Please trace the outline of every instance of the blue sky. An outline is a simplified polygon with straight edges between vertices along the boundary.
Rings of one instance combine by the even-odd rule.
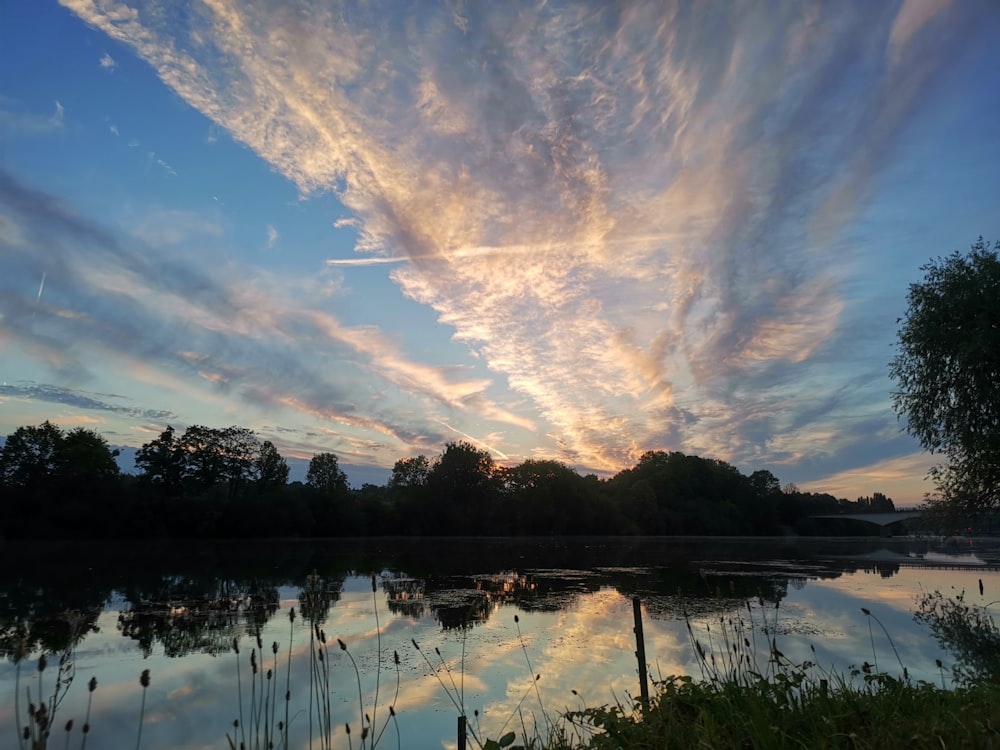
[[[908,286],[928,259],[1000,234],[995,172],[1000,160],[1000,6],[988,0],[873,2],[436,3],[201,0],[192,3],[42,0],[0,5],[0,432],[46,420],[96,429],[117,445],[140,446],[169,425],[249,426],[293,459],[332,450],[356,483],[380,477],[400,457],[437,454],[447,441],[471,440],[504,464],[549,457],[604,475],[634,464],[646,449],[679,450],[773,471],[782,481],[853,498],[879,489],[902,503],[919,501],[931,460],[903,433],[892,411],[887,366]]]

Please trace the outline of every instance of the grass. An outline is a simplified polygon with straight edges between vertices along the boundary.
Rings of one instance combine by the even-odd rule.
[[[911,680],[887,629],[866,607],[873,658],[843,674],[810,661],[792,662],[780,649],[776,634],[778,602],[747,601],[743,609],[699,627],[687,619],[687,632],[700,674],[658,677],[648,703],[630,698],[603,705],[552,714],[546,711],[517,615],[514,619],[527,674],[525,691],[493,740],[483,735],[476,712],[467,724],[467,740],[482,750],[602,750],[658,748],[755,748],[777,750],[811,748],[1000,748],[1000,633],[987,608],[966,603],[963,593],[948,598],[938,592],[921,597],[914,617],[928,624],[933,635],[957,657],[950,679],[939,661],[941,684]],[[308,747],[330,750],[336,745],[371,750],[383,744],[404,747],[395,709],[400,687],[400,655],[394,651],[395,693],[380,706],[381,674],[376,676],[374,696],[367,705],[356,660],[344,640],[336,639],[337,648],[345,654],[356,677],[358,720],[354,727],[332,724],[331,645],[321,625],[326,592],[319,576],[311,576],[303,590],[300,614],[310,622],[309,696],[306,707],[291,714],[291,657],[297,612],[291,609],[283,719],[278,721],[279,643],[271,644],[270,668],[259,632],[249,652],[249,683],[242,674],[247,656],[240,657],[240,642],[234,639],[236,700],[232,734],[224,734],[230,750],[289,749],[291,723],[299,737],[308,732]],[[52,678],[47,654],[40,657],[34,674],[21,680],[26,654],[16,653],[15,716],[27,718],[18,736],[19,750],[44,750],[60,746],[85,750],[90,733],[90,709],[98,681],[90,679],[85,722],[75,728],[72,718],[57,731],[57,714],[75,676],[73,651],[62,654]],[[464,642],[459,679],[438,648],[422,649],[415,640],[411,642],[460,716],[466,716],[464,689]],[[140,749],[150,674],[143,670],[135,746]],[[880,671],[875,626],[888,641],[892,657],[881,660],[899,673]],[[376,619],[378,662],[382,658],[381,626]],[[372,576],[372,594],[377,618],[377,579]]]
[[[1000,746],[1000,686],[982,685],[948,691],[926,682],[914,684],[886,675],[870,675],[860,687],[846,680],[825,691],[814,685],[805,686],[779,672],[774,679],[758,678],[756,683],[697,681],[689,677],[672,677],[657,683],[648,710],[639,705],[602,707],[571,714],[566,719],[595,732],[585,743],[563,742],[558,738],[544,745],[552,750],[583,747],[593,750],[660,748],[850,748],[854,749],[915,748],[980,748]]]

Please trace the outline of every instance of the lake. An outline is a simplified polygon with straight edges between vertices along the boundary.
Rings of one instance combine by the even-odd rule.
[[[766,666],[769,637],[793,662],[808,660],[845,673],[867,661],[896,676],[906,667],[911,678],[948,683],[951,657],[911,615],[921,592],[967,593],[968,602],[984,604],[1000,599],[1000,544],[997,540],[837,539],[548,538],[544,539],[400,539],[191,543],[6,544],[0,552],[0,747],[15,747],[27,700],[53,694],[62,652],[69,652],[63,674],[72,677],[60,702],[50,747],[64,747],[66,719],[74,719],[70,747],[78,748],[90,698],[88,749],[135,747],[144,692],[138,680],[144,669],[151,673],[143,710],[142,747],[154,749],[229,748],[225,735],[258,736],[265,724],[285,719],[287,689],[290,747],[305,748],[328,720],[336,747],[359,745],[362,723],[370,723],[381,747],[454,747],[460,705],[479,735],[493,737],[563,711],[629,699],[639,691],[633,622],[633,596],[641,600],[646,654],[652,677],[701,673],[692,638],[721,658],[722,621],[741,621]],[[15,721],[15,680],[20,680],[20,721]],[[39,674],[38,656],[49,651],[48,666]],[[20,674],[13,658],[21,648]]]

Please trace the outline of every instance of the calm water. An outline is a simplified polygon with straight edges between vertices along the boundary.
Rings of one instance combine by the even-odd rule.
[[[349,746],[343,723],[360,732],[359,685],[348,652],[358,663],[364,711],[379,728],[394,704],[402,747],[454,747],[458,700],[486,735],[495,736],[543,713],[605,703],[638,693],[631,597],[642,599],[647,659],[654,675],[700,674],[683,615],[687,612],[700,642],[710,644],[722,616],[753,620],[763,652],[765,621],[786,656],[844,670],[874,658],[865,606],[886,626],[902,662],[914,678],[941,681],[934,659],[951,660],[911,614],[921,591],[966,591],[972,603],[1000,600],[1000,546],[994,541],[836,540],[547,539],[543,540],[391,540],[309,543],[242,542],[193,545],[8,546],[0,550],[0,747],[16,747],[17,723],[24,724],[25,687],[38,700],[37,656],[44,650],[54,653],[41,677],[41,693],[51,695],[60,653],[71,646],[75,675],[58,710],[52,747],[63,747],[65,720],[75,718],[71,747],[78,747],[91,677],[96,677],[88,749],[135,747],[141,697],[140,672],[150,669],[142,742],[143,748],[225,748],[243,694],[245,727],[249,722],[252,681],[250,657],[258,633],[264,646],[263,669],[275,670],[279,720],[284,718],[286,679],[291,693],[291,747],[309,748],[311,620],[328,636],[325,656],[335,748]],[[873,622],[875,654],[880,669],[897,675],[901,670],[886,636]],[[15,665],[11,655],[18,640],[29,642],[30,655],[21,665],[21,722],[14,719]],[[397,747],[396,725],[390,724],[379,747]],[[311,574],[316,597],[306,599],[302,590]]]

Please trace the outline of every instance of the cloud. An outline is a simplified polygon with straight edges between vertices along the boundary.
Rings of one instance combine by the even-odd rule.
[[[177,418],[173,411],[149,409],[125,405],[121,402],[129,400],[123,395],[97,393],[45,384],[34,383],[27,380],[12,384],[3,384],[0,388],[0,398],[15,398],[61,404],[84,410],[103,411],[155,422],[163,422]],[[82,424],[85,417],[79,417],[78,422]],[[60,417],[60,423],[64,424],[65,420]]]
[[[266,227],[267,242],[266,240],[266,249],[269,250],[273,249],[279,237],[279,234],[277,230],[274,226],[269,224]]]
[[[951,0],[904,0],[892,25],[889,38],[889,54],[894,61],[900,59],[906,46],[915,35],[937,15],[943,11],[951,4]]]
[[[137,219],[132,229],[133,236],[150,246],[158,248],[179,245],[191,239],[221,238],[223,234],[223,229],[219,222],[192,211],[169,209],[152,211]]]
[[[469,375],[466,367],[427,365],[410,360],[392,339],[373,327],[348,326],[319,307],[325,293],[318,282],[295,281],[262,272],[251,274],[233,265],[218,266],[198,242],[193,250],[181,244],[185,237],[216,233],[216,224],[194,214],[172,211],[145,217],[129,232],[118,234],[85,219],[48,194],[29,188],[0,170],[0,214],[13,229],[0,236],[7,272],[0,281],[1,335],[30,358],[48,367],[62,384],[88,381],[97,367],[119,366],[131,376],[196,403],[207,389],[226,396],[261,414],[278,412],[336,427],[327,436],[359,463],[390,464],[402,453],[431,452],[450,437],[447,430],[428,425],[428,414],[442,420],[471,414],[530,430],[532,421],[493,402],[485,393],[492,380]],[[137,419],[160,421],[173,411],[113,409],[75,388],[30,386],[15,392],[20,397],[111,411]],[[165,243],[174,243],[170,254],[149,252]],[[180,234],[163,234],[166,225]],[[44,295],[37,294],[44,274]],[[314,453],[315,444],[302,449]]]
[[[100,67],[108,70],[112,71],[117,68],[118,64],[108,53],[104,53],[100,59],[99,62]]]
[[[147,158],[149,163],[157,165],[163,172],[172,177],[176,177],[177,173],[171,165],[161,158],[153,151],[148,151]]]
[[[479,5],[460,15],[442,4],[402,18],[395,3],[337,7],[307,0],[277,5],[254,1],[210,3],[203,14],[144,13],[147,4],[61,0],[85,21],[135,50],[177,94],[309,194],[332,191],[357,217],[359,263],[338,259],[332,265],[396,262],[391,277],[406,296],[432,308],[459,341],[531,405],[538,418],[525,419],[497,405],[491,418],[554,435],[552,451],[577,465],[608,471],[630,464],[648,447],[703,451],[736,461],[787,458],[797,450],[772,444],[778,426],[793,422],[817,454],[819,437],[835,430],[839,403],[790,398],[790,382],[830,387],[832,358],[843,373],[863,365],[848,346],[874,301],[849,297],[842,270],[857,257],[845,237],[933,84],[970,28],[970,12],[946,3],[836,4],[540,3]],[[419,388],[412,362],[398,368],[391,357],[370,360],[382,375],[401,388]],[[884,390],[866,389],[857,409],[875,411],[881,424],[892,423]],[[464,401],[450,380],[417,391],[453,408]],[[908,41],[933,22],[940,33],[920,50]],[[314,316],[308,324],[330,336],[337,329]],[[868,325],[865,344],[888,331]],[[474,399],[486,387],[466,382]]]
[[[0,95],[0,133],[5,133],[9,135],[27,137],[47,135],[53,132],[62,130],[65,126],[64,107],[58,100],[53,103],[53,114],[46,116],[24,111],[18,103],[4,97]]]

